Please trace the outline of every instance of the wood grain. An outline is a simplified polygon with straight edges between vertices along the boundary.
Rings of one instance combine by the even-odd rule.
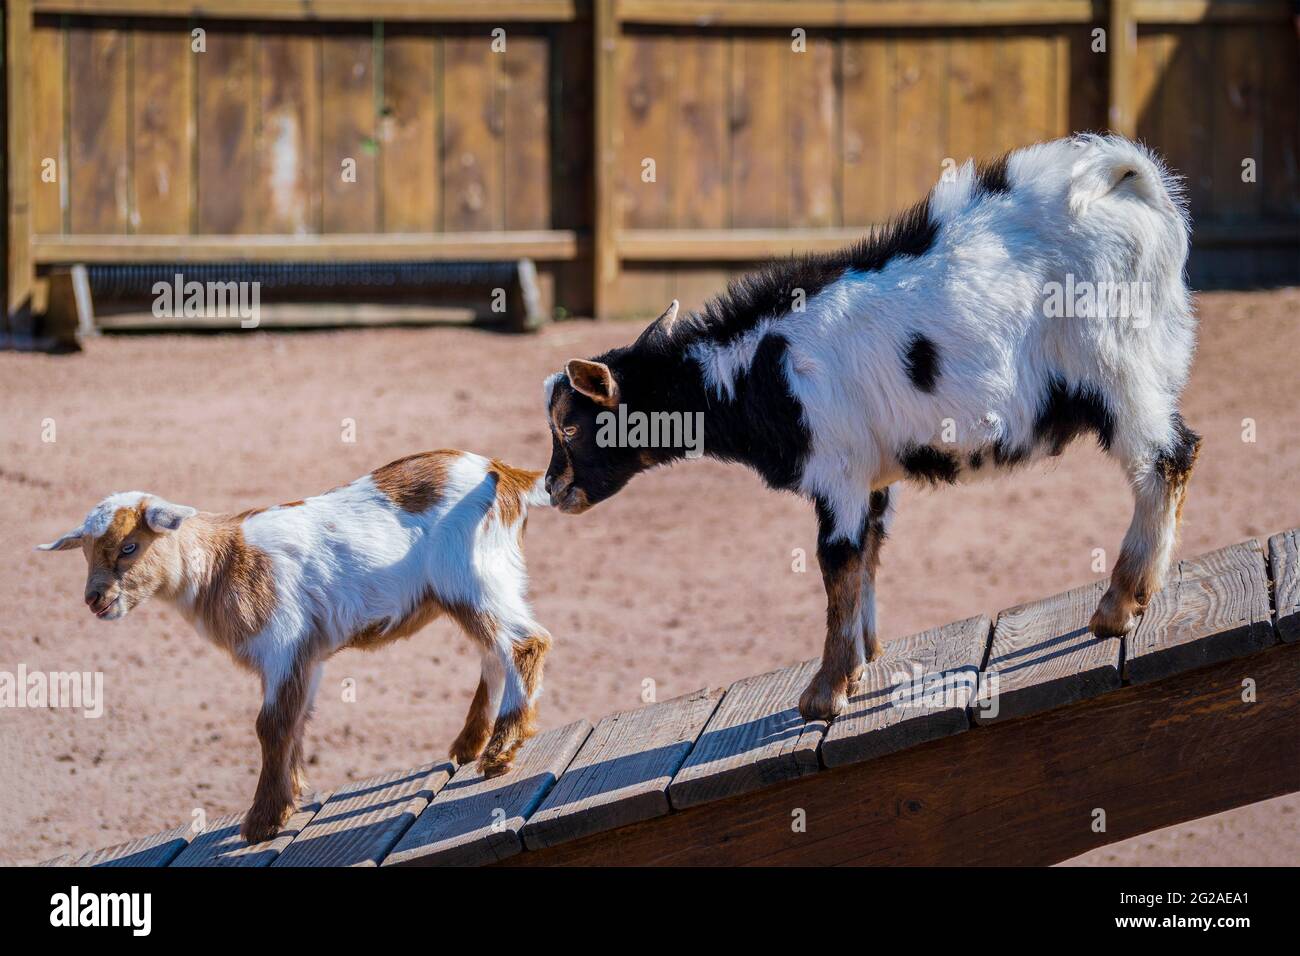
[[[194,836],[180,854],[169,864],[173,867],[264,867],[269,865],[310,822],[328,798],[325,793],[305,800],[276,836],[259,844],[249,845],[239,834],[243,813],[229,814],[211,822],[202,832]]]
[[[55,234],[63,232],[68,158],[64,139],[65,95],[65,34],[60,24],[56,21],[52,23],[38,23],[31,33],[31,159],[33,175],[31,185],[31,228],[33,232]],[[44,165],[49,159],[55,162],[56,179],[47,182]]]
[[[814,660],[733,683],[710,719],[683,766],[669,786],[669,798],[676,809],[755,790],[777,782],[819,771],[817,747],[826,731],[826,721],[805,722],[798,712],[798,699],[821,663]]]
[[[840,106],[835,83],[836,47],[831,37],[823,34],[807,35],[804,52],[792,52],[784,62],[787,138],[789,145],[789,208],[787,224],[793,227],[831,227],[839,224],[840,205],[837,190],[841,180],[838,167],[842,153],[839,146],[837,116]]]
[[[1276,642],[1270,616],[1267,574],[1262,547],[1253,540],[1179,562],[1169,574],[1166,586],[1154,597],[1135,631],[1126,638],[1124,676],[1129,682],[1138,683],[1164,678],[1174,673],[1250,653]]]
[[[869,762],[834,769],[595,836],[512,858],[507,865],[715,865],[1050,865],[1102,846],[1167,826],[1300,790],[1294,728],[1300,725],[1300,644],[1289,644],[1147,685],[1128,687],[1068,707],[943,738]],[[1243,702],[1241,682],[1246,674],[1257,682],[1258,700]],[[1092,825],[1098,807],[1106,811],[1106,832],[1094,832]],[[790,821],[799,810],[807,824],[801,833]]]
[[[843,223],[862,226],[883,223],[900,210],[893,187],[895,168],[895,103],[893,93],[895,42],[891,37],[863,37],[849,36],[842,41],[842,171]]]
[[[254,37],[246,31],[208,28],[205,53],[195,54],[197,67],[197,231],[205,233],[233,234],[257,232],[261,212],[255,197],[255,157],[258,153],[254,81]]]
[[[127,100],[128,52],[127,34],[100,21],[91,26],[70,27],[67,36],[69,113],[68,117],[69,157],[67,173],[69,185],[69,231],[87,233],[127,233],[129,214],[128,124]]]
[[[1283,642],[1300,642],[1300,529],[1293,529],[1271,537],[1269,541],[1269,560],[1270,574],[1273,585],[1273,602],[1276,614],[1275,619],[1276,631]]]
[[[188,825],[181,825],[173,829],[106,848],[86,853],[76,859],[71,865],[79,867],[166,867],[184,849],[192,834]]]
[[[503,157],[502,190],[504,205],[504,224],[506,229],[545,229],[551,225],[551,151],[549,117],[550,46],[547,36],[517,29],[510,31],[506,52],[501,56],[497,77],[502,127],[501,138]]]
[[[445,36],[443,51],[443,204],[444,228],[450,232],[502,229],[503,224],[501,121],[496,93],[496,73],[499,68],[499,55],[492,52],[488,35]]]
[[[378,207],[374,40],[370,30],[327,29],[321,39],[322,111],[322,231],[329,233],[377,232]],[[345,179],[345,168],[350,170],[355,163],[355,180],[350,174]]]
[[[785,144],[789,136],[785,105],[785,76],[793,57],[789,35],[760,35],[742,34],[732,38],[731,87],[730,203],[732,226],[745,228],[789,225],[789,164]]]
[[[983,615],[886,643],[884,658],[869,665],[863,678],[851,692],[848,709],[834,720],[821,745],[821,757],[826,766],[832,767],[874,758],[931,740],[966,730],[970,725],[967,712],[977,693],[979,674],[991,632],[991,622]]]
[[[318,32],[268,30],[258,41],[258,94],[262,143],[257,162],[257,193],[261,209],[260,228],[265,233],[294,234],[318,233],[322,226],[321,38]]]
[[[411,865],[478,865],[503,859],[523,850],[520,829],[569,764],[592,729],[586,721],[579,721],[533,737],[522,746],[510,771],[498,777],[484,778],[473,763],[459,768],[449,784],[437,796],[384,861],[384,866]]]
[[[382,224],[384,231],[416,233],[434,231],[440,226],[441,174],[438,144],[441,119],[439,104],[441,42],[425,29],[386,27],[383,46],[383,101],[379,122]]]
[[[1120,686],[1121,639],[1098,639],[1086,627],[1108,582],[1101,581],[1043,600],[1020,605],[1002,612],[996,622],[988,661],[981,677],[980,702],[973,712],[976,723],[985,724],[1021,717],[1075,702]]]
[[[193,153],[196,131],[193,103],[196,54],[191,52],[189,31],[172,28],[151,29],[141,25],[131,33],[133,64],[133,206],[131,218],[133,232],[156,234],[182,234],[190,232]]]
[[[451,777],[453,766],[445,761],[409,770],[381,775],[337,789],[306,827],[273,862],[272,866],[377,866]]]
[[[722,691],[701,690],[683,697],[608,716],[600,721],[562,777],[523,828],[524,843],[530,850],[555,844],[669,813],[668,787],[722,697]]]

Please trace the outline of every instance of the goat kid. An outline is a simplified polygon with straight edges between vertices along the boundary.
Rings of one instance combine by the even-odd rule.
[[[811,499],[818,519],[818,555],[829,606],[822,665],[799,702],[806,718],[831,718],[846,705],[848,688],[879,653],[874,579],[900,479],[936,486],[1001,471],[1045,455],[1056,455],[1077,436],[1090,432],[1128,475],[1135,501],[1132,522],[1090,628],[1099,636],[1118,636],[1132,629],[1168,570],[1189,477],[1201,443],[1177,411],[1194,349],[1195,325],[1184,280],[1189,226],[1179,187],[1153,154],[1124,138],[1084,135],[1019,149],[988,165],[966,164],[893,223],[841,252],[782,260],[734,282],[698,314],[678,320],[676,302],[632,344],[588,360],[575,359],[545,383],[553,450],[545,485],[560,510],[578,514],[619,491],[638,472],[685,457],[681,448],[610,443],[602,415],[700,415],[705,455],[750,466],[772,487]]]
[[[255,725],[262,752],[261,776],[240,833],[252,844],[270,838],[283,826],[305,788],[301,742],[325,659],[344,647],[372,649],[412,634],[441,614],[452,618],[481,651],[481,677],[463,728],[449,751],[459,765],[478,759],[481,772],[490,777],[508,769],[519,745],[531,735],[550,636],[531,616],[522,548],[528,506],[548,503],[539,474],[463,452],[443,450],[406,457],[321,496],[237,514],[207,514],[142,491],[114,494],[99,503],[80,526],[40,550],[83,549],[88,565],[85,602],[98,619],[117,621],[154,594],[172,602],[201,634],[228,652],[237,663],[260,674],[264,700]]]

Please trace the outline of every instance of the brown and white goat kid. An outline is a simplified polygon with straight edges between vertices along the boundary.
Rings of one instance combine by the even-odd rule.
[[[118,620],[154,594],[171,601],[200,633],[262,677],[263,705],[255,724],[263,758],[255,799],[243,822],[242,835],[253,844],[273,836],[287,819],[303,790],[302,739],[324,660],[343,647],[371,649],[412,634],[441,614],[451,617],[482,652],[481,677],[465,723],[449,754],[461,765],[479,757],[479,768],[489,777],[507,770],[520,743],[531,734],[550,634],[534,620],[526,598],[527,581],[522,548],[528,506],[548,503],[538,474],[464,452],[442,450],[406,457],[316,498],[235,514],[206,514],[141,491],[115,494],[100,502],[78,527],[41,550],[83,549],[89,567],[84,602],[102,620]]]
[[[1091,433],[1126,472],[1136,500],[1133,517],[1111,579],[1090,626],[1101,637],[1130,631],[1167,572],[1188,481],[1201,442],[1177,411],[1194,349],[1195,324],[1184,279],[1189,227],[1177,184],[1152,153],[1120,137],[1082,136],[1026,147],[981,167],[969,162],[888,227],[839,252],[788,259],[736,281],[698,314],[678,319],[676,303],[633,344],[587,360],[574,359],[545,385],[553,448],[546,485],[559,509],[577,514],[617,492],[639,471],[686,457],[680,447],[634,447],[609,440],[601,416],[703,415],[704,455],[749,465],[772,487],[797,493],[813,501],[819,523],[818,554],[829,606],[822,665],[799,702],[805,717],[829,717],[845,706],[847,689],[878,651],[874,579],[898,480],[943,484],[998,472],[1038,457],[1057,454],[1078,435]]]

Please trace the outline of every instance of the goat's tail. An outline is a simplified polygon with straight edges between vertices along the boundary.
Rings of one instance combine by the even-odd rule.
[[[1135,194],[1160,213],[1176,217],[1187,227],[1187,209],[1182,180],[1169,171],[1157,155],[1141,144],[1117,135],[1080,134],[1072,139],[1079,153],[1071,169],[1068,197],[1069,211],[1078,218],[1086,215],[1092,206],[1123,187]]]

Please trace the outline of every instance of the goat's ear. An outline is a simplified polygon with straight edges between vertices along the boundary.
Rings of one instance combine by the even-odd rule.
[[[571,359],[566,368],[568,380],[574,389],[600,405],[611,407],[618,405],[619,388],[609,367],[603,363],[581,359]]]
[[[38,545],[36,550],[45,551],[60,551],[81,547],[84,536],[84,528],[79,528],[65,534],[56,540],[50,543]]]
[[[145,509],[145,522],[151,530],[158,533],[170,532],[178,530],[183,522],[197,514],[197,510],[191,507],[174,504],[159,498],[151,498]]]
[[[679,301],[674,299],[663,313],[651,323],[639,336],[638,342],[642,342],[656,336],[670,336],[674,325],[677,320],[679,312]]]

